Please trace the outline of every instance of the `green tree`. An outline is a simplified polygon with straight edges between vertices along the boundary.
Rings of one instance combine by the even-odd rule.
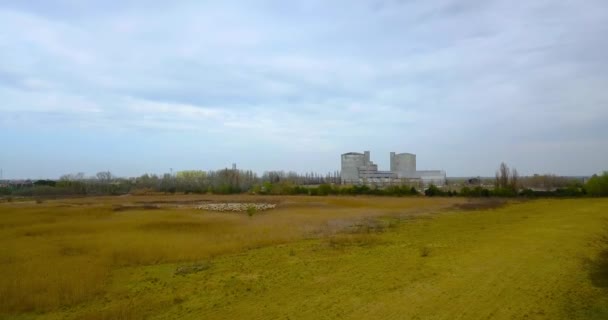
[[[443,195],[440,189],[436,186],[433,184],[431,184],[425,191],[425,195],[430,197]]]
[[[599,196],[608,196],[608,171],[605,171],[601,176],[595,175],[589,179],[585,186],[586,191],[589,195],[598,197]]]

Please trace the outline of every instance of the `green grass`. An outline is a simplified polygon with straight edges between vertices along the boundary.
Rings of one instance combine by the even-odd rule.
[[[51,201],[40,204],[0,205],[1,272],[0,309],[7,318],[84,319],[276,319],[604,319],[608,318],[608,242],[608,199],[539,200],[480,210],[443,210],[461,200],[440,199],[346,198],[314,198],[282,197],[279,209],[253,215],[209,214],[183,209],[113,212],[108,204],[116,199],[100,199],[101,205],[62,207]]]

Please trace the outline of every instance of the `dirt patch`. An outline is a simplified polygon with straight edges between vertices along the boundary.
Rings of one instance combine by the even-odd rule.
[[[368,247],[387,243],[376,234],[370,233],[356,233],[354,234],[337,234],[329,237],[325,239],[324,244],[329,247],[335,249],[341,249],[349,247]]]
[[[65,256],[77,256],[84,255],[89,252],[86,248],[69,246],[70,247],[62,247],[59,251],[60,255]]]
[[[349,219],[336,219],[328,220],[324,226],[318,227],[310,227],[307,238],[311,239],[320,238],[343,237],[349,239],[359,238],[356,235],[362,235],[362,240],[366,238],[363,235],[377,235],[395,228],[398,224],[399,219],[393,218],[380,219],[368,217],[369,218]]]
[[[608,290],[608,235],[606,235],[601,237],[595,241],[598,246],[602,248],[602,249],[595,258],[591,259],[588,258],[583,261],[588,271],[589,277],[594,286]]]
[[[190,274],[196,273],[207,270],[212,266],[209,262],[198,262],[200,263],[190,264],[192,265],[179,266],[176,270],[174,274],[175,275],[184,276]]]
[[[134,210],[155,210],[160,209],[160,205],[146,204],[144,205],[114,205],[112,210],[116,212],[120,212]]]
[[[66,203],[62,202],[61,206],[66,206],[77,207],[86,206],[99,205],[98,203],[90,202],[82,202]]]
[[[160,232],[168,232],[191,233],[199,233],[211,231],[216,228],[219,228],[225,231],[229,231],[234,225],[232,222],[226,221],[219,221],[209,222],[201,221],[197,222],[185,221],[159,221],[155,222],[151,222],[140,225],[138,228],[143,231]]]
[[[453,207],[454,209],[467,210],[482,210],[495,209],[503,207],[507,205],[511,201],[504,199],[477,199],[473,200],[470,200],[466,203],[458,204],[454,204]]]
[[[138,201],[134,202],[135,204],[142,205],[194,205],[199,204],[202,202],[209,202],[212,200],[203,199],[199,199],[201,200],[169,200],[147,201]]]
[[[393,220],[370,218],[363,218],[365,219],[355,220],[341,219],[331,220],[327,222],[327,226],[331,233],[347,233],[351,234],[364,233],[381,233],[387,231],[387,230],[396,226],[396,220],[392,219]]]
[[[594,286],[606,289],[608,289],[608,250],[604,250],[597,256],[595,260],[589,261],[589,276]]]

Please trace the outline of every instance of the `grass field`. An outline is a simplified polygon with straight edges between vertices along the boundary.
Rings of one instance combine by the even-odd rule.
[[[608,199],[549,200],[503,203],[492,200],[472,203],[461,198],[301,197],[202,196],[131,196],[61,200],[0,203],[0,318],[33,319],[300,319],[374,319],[608,319]],[[278,209],[256,214],[214,213],[194,209],[193,204],[203,201],[249,201],[278,203]]]

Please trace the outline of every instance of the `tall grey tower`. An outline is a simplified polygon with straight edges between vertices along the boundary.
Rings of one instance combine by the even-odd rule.
[[[416,173],[416,155],[409,153],[403,153],[397,154],[394,152],[390,152],[390,171],[397,173],[399,178],[411,178],[415,177]]]

